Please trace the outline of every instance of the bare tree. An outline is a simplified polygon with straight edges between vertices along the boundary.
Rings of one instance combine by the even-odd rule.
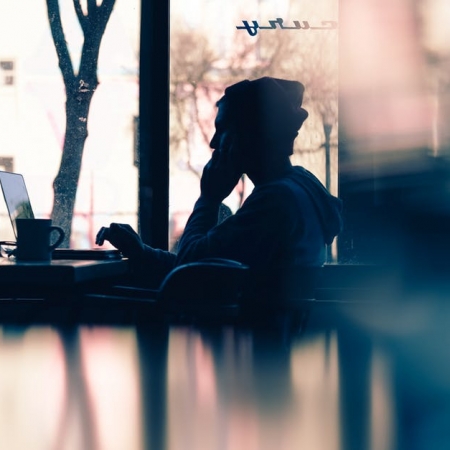
[[[216,54],[210,47],[206,36],[184,29],[179,26],[174,26],[175,31],[171,36],[171,57],[170,102],[171,106],[170,137],[170,145],[173,156],[184,159],[187,169],[200,178],[201,171],[192,162],[193,133],[198,133],[205,144],[209,143],[209,134],[208,125],[201,117],[199,104],[206,98],[210,98],[214,88],[211,82],[211,75],[214,69],[214,64],[218,58]]]
[[[66,235],[62,246],[69,247],[72,221],[85,141],[88,135],[88,116],[92,98],[99,84],[97,73],[99,51],[102,38],[116,0],[104,0],[99,4],[94,0],[87,0],[83,9],[80,0],[73,0],[74,8],[84,36],[80,62],[78,72],[75,72],[63,30],[58,0],[46,0],[50,27],[66,91],[66,128],[60,167],[53,184],[54,192],[54,201],[51,216],[54,221],[65,230]]]
[[[207,146],[213,130],[211,126],[214,116],[214,102],[226,86],[246,78],[253,79],[265,76],[299,80],[306,86],[306,101],[311,118],[301,136],[308,135],[304,142],[295,141],[295,154],[309,154],[317,160],[325,153],[325,171],[326,185],[330,185],[330,149],[336,147],[338,77],[337,76],[337,45],[336,34],[332,31],[290,31],[278,29],[260,33],[250,39],[245,33],[236,32],[228,54],[221,54],[210,48],[207,35],[197,31],[185,30],[178,24],[172,33],[171,40],[171,130],[170,135],[171,159],[183,159],[186,168],[200,177],[202,168],[195,166],[192,162],[195,151],[193,147],[200,144]]]
[[[242,79],[243,66],[247,67],[246,72],[249,78],[255,78],[264,74],[268,69],[266,62],[256,61],[254,57],[256,41],[250,45],[240,42],[240,36],[236,34],[236,46],[232,56],[225,58],[215,49],[211,48],[207,35],[189,30],[178,24],[173,27],[174,31],[171,36],[171,63],[170,104],[171,108],[170,135],[171,157],[175,159],[182,159],[186,168],[197,176],[201,177],[202,167],[198,167],[193,164],[194,147],[199,143],[208,147],[213,129],[214,105],[226,86]],[[220,63],[226,60],[226,67],[222,67]]]

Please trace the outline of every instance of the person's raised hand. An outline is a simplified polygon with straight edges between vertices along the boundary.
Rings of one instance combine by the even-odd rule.
[[[204,167],[200,185],[202,198],[203,197],[216,201],[220,203],[224,199],[230,194],[239,181],[242,175],[242,171],[240,168],[238,150],[230,135],[227,132],[221,139],[221,143],[218,149],[213,151],[211,159]]]
[[[144,244],[138,234],[133,230],[131,226],[127,224],[111,223],[109,227],[102,227],[97,234],[95,244],[102,246],[105,240],[110,242],[115,247],[125,256],[131,258],[139,258],[143,256],[144,250]]]

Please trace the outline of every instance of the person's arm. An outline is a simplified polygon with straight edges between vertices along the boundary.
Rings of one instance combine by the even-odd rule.
[[[145,244],[144,245],[143,252],[140,258],[137,258],[138,261],[144,264],[148,264],[153,267],[157,266],[163,270],[163,271],[168,272],[174,268],[176,259],[176,254],[172,253],[172,252],[154,248]]]
[[[289,209],[288,200],[289,192],[271,187],[255,189],[239,211],[217,226],[217,213],[219,205],[215,202],[200,197],[188,222],[179,243],[176,264],[177,265],[206,258],[217,257],[231,259],[254,266],[265,265],[273,261],[286,247],[293,224],[291,211]]]
[[[96,239],[96,245],[102,245],[106,239],[126,257],[130,258],[134,265],[148,266],[152,270],[157,270],[162,273],[168,273],[175,265],[176,255],[170,252],[154,248],[145,244],[137,233],[133,230],[131,226],[127,224],[111,223],[109,227],[102,227],[98,233]]]
[[[177,258],[176,265],[210,256],[211,252],[207,240],[203,239],[211,229],[217,225],[220,202],[208,198],[201,195],[196,203],[192,212],[187,222],[183,233],[178,243]],[[190,250],[194,242],[198,244],[194,255]]]
[[[231,151],[233,149],[231,136],[224,132],[221,143],[220,149],[214,151],[210,160],[204,167],[200,184],[201,194],[187,223],[183,234],[178,244],[177,259],[176,265],[186,262],[197,260],[203,257],[213,256],[215,257],[220,255],[211,254],[208,243],[201,240],[205,236],[207,232],[217,225],[219,209],[223,199],[227,197],[240,180],[242,173],[237,165]],[[198,248],[195,254],[188,255],[186,251],[188,247],[190,248],[194,242],[198,242]]]

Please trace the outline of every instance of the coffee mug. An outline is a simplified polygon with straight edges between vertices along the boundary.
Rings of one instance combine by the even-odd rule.
[[[52,226],[52,219],[20,219],[16,219],[17,237],[17,242],[16,259],[19,261],[50,261],[52,252],[56,247],[62,243],[65,235],[63,229],[57,226]],[[60,235],[53,244],[50,244],[50,235],[54,230]]]

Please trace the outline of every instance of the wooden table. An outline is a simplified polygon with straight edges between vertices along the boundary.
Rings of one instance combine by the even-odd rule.
[[[126,259],[118,260],[54,260],[50,262],[42,262],[32,263],[18,262],[5,258],[0,258],[0,284],[3,288],[10,287],[34,287],[38,286],[50,288],[63,288],[72,287],[80,284],[107,279],[111,279],[126,274],[128,267],[128,262]]]
[[[119,282],[128,269],[128,263],[127,259],[102,261],[96,260],[56,260],[46,263],[28,263],[18,262],[0,257],[0,323],[29,324],[60,324],[80,320],[80,310],[84,308],[83,301],[85,293]],[[108,311],[108,305],[98,305],[101,319],[104,315],[103,311]]]

